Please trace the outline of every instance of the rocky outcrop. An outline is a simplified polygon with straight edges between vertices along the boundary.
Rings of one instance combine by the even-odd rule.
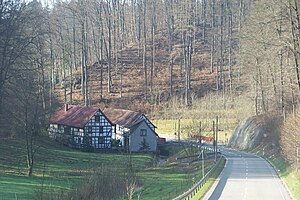
[[[281,118],[275,115],[262,115],[258,116],[254,116],[246,119],[240,122],[233,132],[229,142],[229,146],[240,149],[245,150],[249,150],[253,149],[263,143],[269,144],[273,146],[278,146],[279,136],[279,129],[281,125]]]

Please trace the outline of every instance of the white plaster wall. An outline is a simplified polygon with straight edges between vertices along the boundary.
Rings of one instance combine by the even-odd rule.
[[[156,151],[157,149],[157,139],[155,134],[151,128],[147,125],[145,121],[143,121],[136,130],[135,130],[133,134],[132,132],[129,138],[129,143],[130,151],[140,151],[141,145],[142,142],[144,137],[150,148],[148,151]],[[146,129],[147,131],[147,135],[145,136],[140,136],[140,130],[142,129]]]

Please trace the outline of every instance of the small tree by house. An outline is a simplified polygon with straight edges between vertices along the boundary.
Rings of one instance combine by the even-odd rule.
[[[140,144],[140,151],[148,151],[150,149],[150,145],[149,144],[146,140],[146,138],[143,138],[142,142]]]

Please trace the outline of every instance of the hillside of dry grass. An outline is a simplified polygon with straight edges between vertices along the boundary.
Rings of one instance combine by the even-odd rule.
[[[170,54],[168,51],[168,38],[159,33],[156,37],[155,50],[156,48],[152,86],[150,82],[151,78],[152,56],[152,45],[149,41],[147,45],[147,57],[148,91],[147,100],[145,97],[145,78],[143,65],[142,50],[135,44],[131,44],[120,51],[118,55],[118,62],[116,63],[116,58],[112,59],[112,67],[111,71],[112,89],[108,94],[108,82],[107,61],[103,65],[103,95],[101,100],[100,95],[101,65],[96,63],[88,68],[88,88],[89,104],[94,106],[105,107],[111,107],[138,110],[148,113],[153,109],[153,104],[159,110],[163,104],[167,102],[171,99],[170,92],[170,71],[169,62]],[[197,97],[202,97],[207,93],[213,90],[215,86],[215,73],[210,73],[210,48],[201,39],[200,27],[198,27],[199,31],[198,36],[194,42],[193,51],[191,73],[191,87],[190,94]],[[172,54],[174,61],[172,76],[173,76],[173,96],[184,97],[185,85],[185,72],[181,51],[179,38],[176,38]],[[73,104],[84,104],[84,99],[81,93],[81,87],[73,88]],[[63,86],[58,84],[55,88],[55,92],[60,102],[63,103],[64,97],[63,90]],[[80,80],[80,70],[75,72],[73,79]],[[67,100],[70,92],[68,87],[67,94]]]

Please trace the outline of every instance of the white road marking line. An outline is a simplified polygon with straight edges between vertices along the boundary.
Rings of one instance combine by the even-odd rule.
[[[247,194],[248,190],[247,185],[247,181],[246,183],[244,193],[244,195],[243,200],[246,200],[247,198]],[[246,178],[247,178],[247,177],[246,176]]]

